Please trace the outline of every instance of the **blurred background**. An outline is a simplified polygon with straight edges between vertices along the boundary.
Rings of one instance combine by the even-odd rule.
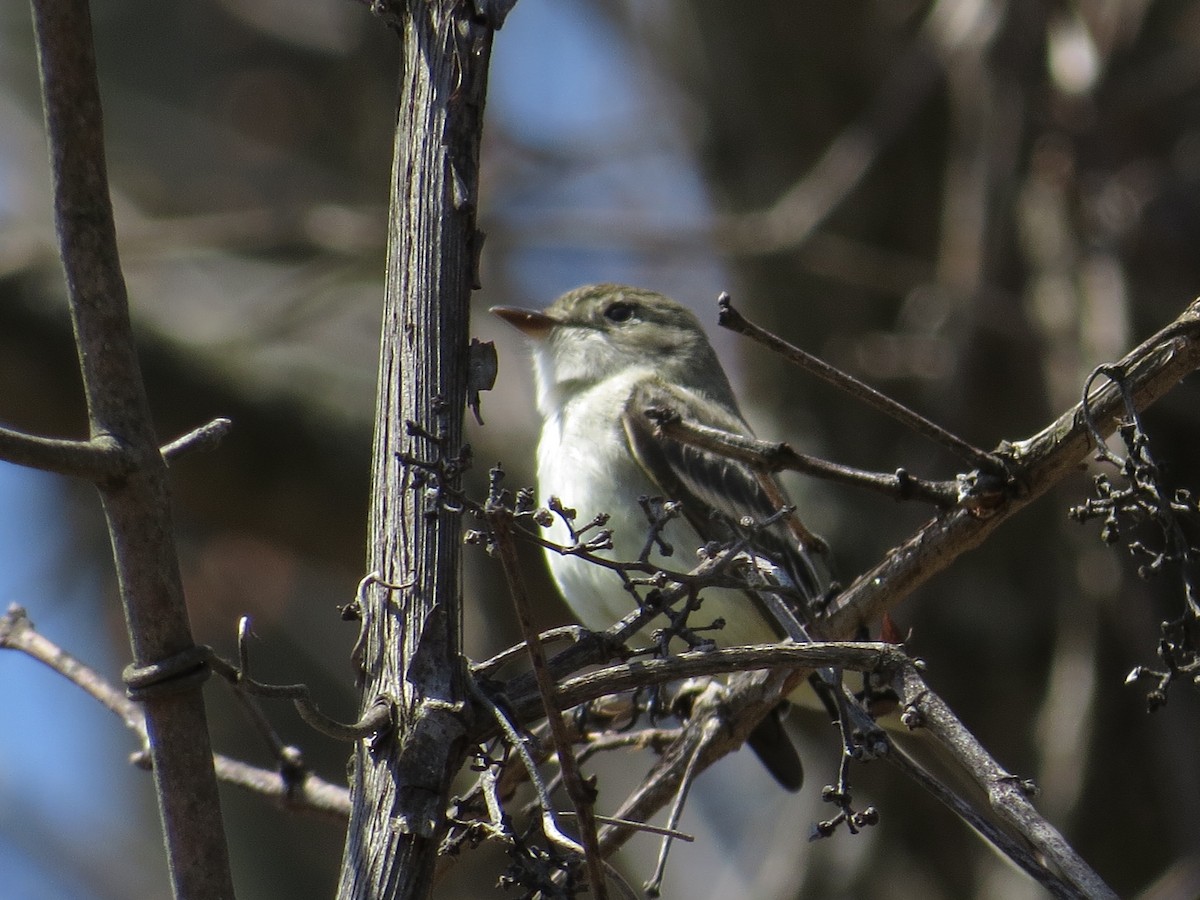
[[[716,294],[727,289],[745,314],[908,403],[981,447],[1028,436],[1076,400],[1086,374],[1174,318],[1199,292],[1200,249],[1200,3],[1183,0],[895,0],[847,4],[770,0],[747,6],[706,0],[520,0],[495,42],[483,158],[481,226],[488,234],[472,331],[499,347],[500,383],[483,401],[484,428],[469,422],[481,497],[488,464],[502,460],[513,486],[531,484],[536,428],[526,350],[516,333],[485,315],[490,304],[541,306],[575,285],[609,279],[655,288],[690,304],[708,324],[758,434],[850,465],[950,478],[962,467],[934,447],[715,327]],[[336,614],[361,577],[397,53],[393,36],[357,3],[222,0],[184,4],[110,0],[94,10],[118,232],[149,389],[164,441],[220,414],[236,424],[218,451],[181,460],[171,471],[186,587],[197,638],[232,656],[237,616],[253,616],[257,677],[311,683],[326,711],[347,719],[357,706],[348,656],[355,634]],[[1178,687],[1165,710],[1146,715],[1143,690],[1121,684],[1134,664],[1153,663],[1159,624],[1182,604],[1176,582],[1141,583],[1128,561],[1065,516],[1090,488],[1085,471],[920,591],[893,614],[933,683],[1007,768],[1042,785],[1039,806],[1122,896],[1191,897],[1200,893],[1200,703]],[[809,844],[810,824],[831,814],[818,795],[837,772],[837,740],[828,725],[795,718],[810,777],[802,794],[783,796],[748,754],[736,754],[702,776],[680,826],[699,840],[672,849],[664,897],[1041,897],[947,813],[878,762],[854,769],[855,800],[881,808],[878,827]],[[0,864],[7,896],[38,899],[168,897],[150,778],[126,764],[135,743],[114,718],[30,659],[0,653]],[[35,57],[26,9],[0,7],[0,421],[38,433],[82,437],[85,419],[55,248]],[[99,505],[89,487],[0,464],[0,603],[21,602],[43,632],[117,682],[128,655]],[[226,815],[241,898],[330,897],[343,844],[340,829],[226,790]],[[841,579],[848,582],[930,516],[928,510],[798,479],[790,483],[806,521],[831,542]],[[478,660],[516,641],[495,563],[468,547],[467,651]],[[1196,382],[1190,378],[1147,417],[1151,437],[1177,484],[1198,486]],[[207,688],[217,749],[265,765],[272,763],[219,683]],[[321,775],[342,782],[347,750],[311,732],[285,707],[270,714]],[[484,849],[460,859],[439,896],[491,897],[503,855]],[[599,760],[601,812],[610,812],[651,759]],[[545,627],[569,621],[534,552],[528,555]],[[637,838],[618,860],[635,884],[649,876],[656,843]]]

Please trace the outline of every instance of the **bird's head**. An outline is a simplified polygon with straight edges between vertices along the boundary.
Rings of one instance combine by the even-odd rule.
[[[566,293],[541,312],[511,307],[495,307],[490,310],[533,339],[540,407],[551,397],[561,400],[610,379],[640,372],[651,372],[670,383],[724,399],[732,396],[721,366],[697,318],[691,311],[660,293],[613,283],[585,286]]]

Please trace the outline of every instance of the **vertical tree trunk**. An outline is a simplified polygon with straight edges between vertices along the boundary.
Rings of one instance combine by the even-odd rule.
[[[408,0],[398,25],[403,45],[392,183],[392,199],[374,450],[368,565],[384,582],[373,585],[364,598],[363,710],[382,697],[394,703],[396,730],[356,747],[351,782],[354,807],[344,854],[339,896],[346,898],[420,897],[429,892],[451,779],[465,754],[461,657],[461,527],[442,490],[457,485],[455,458],[460,453],[467,382],[468,305],[480,241],[475,230],[479,142],[492,30],[471,4],[451,0]]]

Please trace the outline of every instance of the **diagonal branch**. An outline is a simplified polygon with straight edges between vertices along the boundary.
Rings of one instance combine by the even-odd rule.
[[[900,422],[906,426],[940,444],[975,467],[996,474],[1004,472],[1002,460],[973,446],[930,420],[845,372],[782,339],[747,319],[735,308],[729,295],[723,292],[718,299],[719,310],[718,321],[721,326],[748,337],[779,354],[800,367]]]
[[[1001,767],[958,719],[944,701],[930,690],[914,665],[903,665],[895,675],[894,682],[897,692],[905,706],[904,721],[912,727],[925,727],[948,749],[985,792],[992,807],[1004,820],[1026,838],[1038,854],[1060,872],[1071,889],[1070,896],[1092,900],[1115,900],[1116,895],[1073,849],[1056,829],[1039,814],[1030,801],[1036,789]]]
[[[135,762],[150,766],[146,717],[138,704],[127,697],[125,692],[36,630],[23,608],[12,604],[0,619],[0,649],[9,649],[23,653],[47,666],[86,692],[124,722],[137,738],[141,748],[135,756]],[[215,753],[213,761],[218,779],[224,783],[239,787],[271,800],[285,808],[310,813],[334,822],[344,823],[349,816],[350,804],[348,790],[305,771],[299,778],[259,767]]]
[[[818,636],[831,639],[853,635],[861,625],[870,624],[967,551],[979,546],[994,530],[1074,471],[1095,445],[1081,404],[1077,404],[1033,437],[999,447],[1019,491],[985,517],[964,509],[934,519],[859,578],[834,601],[826,615],[815,624]],[[1126,383],[1137,406],[1143,410],[1165,395],[1186,375],[1200,368],[1200,300],[1190,305],[1176,320],[1128,353],[1116,365],[1128,374]],[[1088,408],[1093,421],[1106,435],[1114,432],[1125,405],[1121,389],[1109,381],[1090,398]]]

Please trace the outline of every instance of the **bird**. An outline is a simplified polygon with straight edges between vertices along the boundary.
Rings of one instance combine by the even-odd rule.
[[[612,546],[595,552],[614,561],[636,561],[646,548],[651,527],[645,505],[648,498],[677,503],[678,514],[661,526],[647,561],[659,566],[689,569],[683,553],[748,537],[757,564],[775,573],[778,582],[794,590],[799,620],[829,584],[820,542],[804,544],[781,506],[791,503],[779,481],[727,456],[664,436],[647,410],[668,410],[686,420],[733,435],[753,437],[722,366],[699,320],[689,309],[659,292],[604,282],[566,292],[543,310],[495,306],[490,311],[522,332],[532,343],[537,408],[543,421],[537,448],[537,482],[539,498],[557,497],[561,507],[576,511],[573,526],[557,515],[546,530],[546,539],[563,547],[574,544],[573,529],[605,513]],[[549,571],[568,605],[584,627],[602,630],[632,610],[636,602],[613,570],[578,556],[546,548]],[[702,606],[688,618],[688,627],[723,619],[716,641],[724,646],[777,641],[788,631],[753,593],[729,588],[702,589]],[[751,734],[749,744],[783,788],[799,791],[804,777],[800,760],[777,715],[771,714]]]

